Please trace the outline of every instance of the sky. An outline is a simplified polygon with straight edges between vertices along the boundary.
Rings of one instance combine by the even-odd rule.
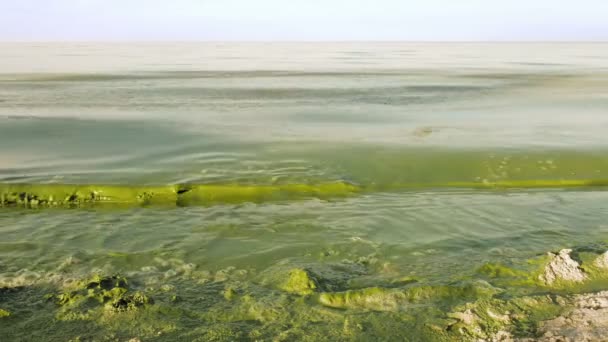
[[[608,0],[293,0],[0,0],[0,41],[165,41],[169,40],[222,41],[316,41],[361,40],[441,41],[499,41],[503,40],[596,41],[608,40]]]

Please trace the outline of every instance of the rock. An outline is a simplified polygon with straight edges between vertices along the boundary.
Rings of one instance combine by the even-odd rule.
[[[462,322],[467,325],[471,325],[476,323],[479,319],[479,317],[470,309],[466,309],[465,311],[448,314],[448,317],[454,318]]]
[[[544,272],[538,277],[545,285],[551,285],[558,281],[581,282],[587,278],[580,267],[579,263],[574,260],[570,257],[571,249],[563,249],[557,254],[549,253],[550,260],[549,264],[545,267]]]
[[[599,256],[599,257],[595,259],[594,264],[596,266],[600,268],[604,268],[608,269],[608,251]]]
[[[565,342],[588,341],[606,341],[608,336],[608,290],[593,294],[586,294],[575,296],[573,307],[561,315],[553,319],[547,321],[541,322],[539,332],[539,338],[531,339],[524,339],[518,341]]]
[[[499,331],[493,336],[487,341],[489,342],[513,342],[515,341],[511,333],[503,330]],[[480,340],[480,342],[484,341]]]

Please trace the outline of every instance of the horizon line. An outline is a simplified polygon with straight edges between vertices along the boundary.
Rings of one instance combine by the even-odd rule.
[[[227,40],[185,39],[179,39],[169,40],[161,39],[157,40],[153,39],[145,39],[139,40],[133,39],[120,39],[108,40],[104,39],[78,40],[69,39],[37,40],[4,40],[0,39],[0,43],[608,43],[608,39],[579,40],[556,40],[552,39],[542,40],[484,40],[397,40],[389,39],[385,40],[381,39],[371,40],[366,39],[362,40],[353,39],[335,40],[241,40],[225,39]]]

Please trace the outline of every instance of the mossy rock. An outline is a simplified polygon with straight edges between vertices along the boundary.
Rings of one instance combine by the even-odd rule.
[[[557,316],[565,308],[555,302],[554,298],[547,296],[526,296],[510,299],[500,299],[496,298],[482,299],[454,307],[451,312],[447,313],[444,326],[436,330],[436,333],[449,340],[513,340],[513,337],[536,337],[541,322]]]

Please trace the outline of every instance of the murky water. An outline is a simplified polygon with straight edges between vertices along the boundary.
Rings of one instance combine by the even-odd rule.
[[[4,44],[0,45],[0,242],[0,308],[12,313],[0,321],[0,334],[10,340],[126,340],[308,340],[433,339],[424,328],[456,305],[472,300],[465,295],[421,299],[397,305],[336,308],[319,299],[320,294],[374,288],[408,292],[419,287],[460,287],[489,279],[478,271],[485,264],[503,264],[529,271],[529,260],[562,247],[603,246],[608,237],[608,136],[608,46],[604,44],[261,44]],[[129,291],[141,291],[154,300],[153,305],[111,314],[103,304],[66,309],[47,297],[94,275],[121,275],[129,280]],[[289,283],[294,270],[303,270],[315,285],[304,289]],[[506,292],[535,290],[524,286]]]

